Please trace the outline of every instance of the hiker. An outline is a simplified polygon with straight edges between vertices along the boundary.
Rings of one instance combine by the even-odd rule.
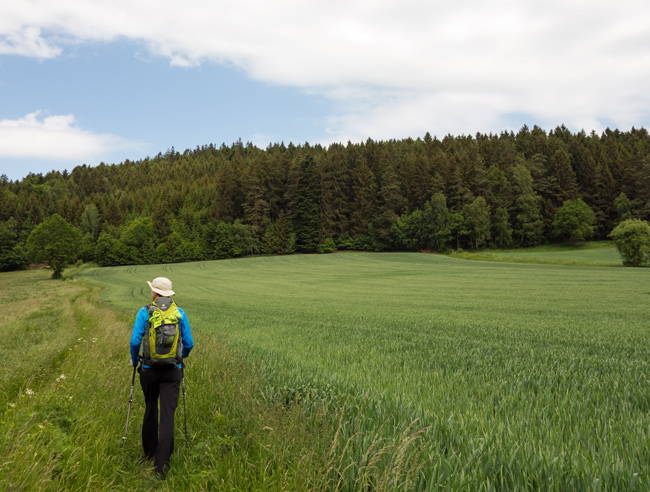
[[[194,344],[187,316],[170,298],[174,293],[171,281],[164,277],[159,277],[148,283],[151,290],[152,303],[140,309],[135,320],[130,345],[131,365],[135,367],[140,362],[138,371],[146,405],[143,421],[142,432],[143,447],[146,459],[153,460],[156,472],[160,478],[164,478],[174,446],[174,416],[179,398],[179,390],[183,375],[183,361],[189,354]],[[158,400],[160,400],[160,426],[158,419]]]

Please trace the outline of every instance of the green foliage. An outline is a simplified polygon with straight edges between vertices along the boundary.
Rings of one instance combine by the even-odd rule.
[[[443,193],[436,193],[424,205],[423,210],[416,210],[400,219],[393,229],[393,233],[396,249],[411,250],[420,250],[433,249],[437,251],[445,251],[452,239],[456,237],[456,226],[459,224],[447,207],[446,198]]]
[[[629,219],[622,222],[611,231],[610,236],[613,240],[623,260],[625,266],[639,267],[648,265],[650,261],[650,225],[645,221],[637,219]]]
[[[477,249],[486,244],[490,238],[490,211],[488,205],[483,197],[478,197],[470,204],[464,206],[462,212],[468,234],[470,238],[472,246]]]
[[[232,258],[244,255],[251,255],[258,254],[261,250],[261,246],[260,241],[257,236],[255,227],[246,225],[239,221],[233,223],[217,222],[210,222],[204,229],[202,237],[203,248],[210,259]],[[196,254],[201,254],[197,248]],[[185,261],[192,261],[186,257]]]
[[[449,216],[447,227],[444,232],[450,239],[450,244],[455,246],[456,249],[461,249],[461,237],[467,234],[467,229],[463,215],[459,213],[452,212]]]
[[[77,229],[68,223],[59,214],[54,214],[36,227],[31,233],[26,243],[27,255],[34,263],[45,262],[53,269],[52,277],[56,279],[61,278],[63,269],[71,263],[77,260],[81,235]]]
[[[319,225],[319,190],[318,177],[316,173],[316,167],[313,157],[309,154],[300,162],[300,172],[298,184],[297,208],[296,217],[297,250],[306,252],[315,251],[317,248]]]
[[[101,217],[97,208],[94,203],[86,206],[81,216],[81,221],[80,228],[81,232],[84,236],[89,238],[91,242],[96,242],[101,232]]]
[[[324,242],[319,244],[318,247],[318,252],[321,253],[332,253],[332,252],[336,251],[336,245],[335,241],[331,238],[327,238]]]
[[[508,180],[506,174],[495,165],[493,165],[488,169],[487,178],[489,188],[489,192],[487,195],[488,204],[490,208],[495,209],[498,207],[507,207],[511,199],[511,185]]]
[[[563,125],[548,132],[538,127],[500,134],[377,141],[320,146],[275,144],[264,150],[237,142],[230,146],[204,146],[117,165],[79,166],[70,173],[31,174],[20,182],[0,181],[0,224],[14,218],[15,244],[0,248],[0,269],[21,268],[25,242],[33,228],[55,212],[82,231],[84,238],[80,257],[107,265],[171,262],[255,254],[286,254],[295,251],[314,251],[329,237],[341,248],[379,251],[402,250],[437,250],[484,247],[529,247],[558,240],[551,223],[564,201],[580,198],[595,212],[594,237],[601,240],[620,221],[635,217],[650,221],[650,166],[650,136],[645,129],[571,134]],[[238,221],[240,253],[230,248],[206,248],[202,236],[209,222],[222,222],[233,225]],[[482,197],[491,212],[488,231],[465,217],[453,217]],[[96,247],[102,232],[119,242],[109,249]],[[106,258],[97,257],[98,250],[110,255]],[[174,179],[159,179],[162,172]]]
[[[183,241],[173,252],[172,258],[174,262],[186,262],[197,261],[201,260],[205,258],[204,251],[198,243],[191,241]],[[158,253],[162,253],[159,250]]]
[[[274,223],[270,223],[267,227],[261,241],[261,245],[262,253],[267,255],[284,254],[286,250],[286,235],[279,231],[278,224]]]
[[[583,241],[591,238],[594,233],[594,225],[596,221],[595,215],[589,206],[581,199],[565,201],[563,205],[556,213],[553,222],[553,233],[555,237],[562,239],[568,239],[572,241]]]
[[[159,243],[155,250],[154,255],[154,263],[168,263],[172,262],[172,255],[169,248],[167,243]]]
[[[0,223],[0,272],[15,270],[19,270],[27,266],[27,262],[26,253],[23,246],[19,240],[17,221],[12,217],[7,220]]]
[[[512,170],[513,187],[515,196],[515,200],[513,209],[514,213],[514,219],[513,235],[522,246],[531,246],[541,243],[543,236],[543,224],[541,214],[541,206],[540,197],[534,192],[532,176],[529,171],[525,166],[520,164]]]
[[[396,224],[392,227],[391,235],[395,244],[395,249],[400,250],[407,250],[424,249],[428,243],[428,237],[424,227],[423,212],[419,210],[415,210],[411,214],[401,217]],[[341,249],[352,249],[352,247],[341,247]]]
[[[121,243],[128,248],[134,250],[133,259],[138,263],[148,263],[152,252],[155,249],[157,236],[154,234],[152,222],[148,217],[137,219],[130,221],[123,230],[120,236]]]
[[[100,234],[97,243],[95,253],[96,262],[101,266],[107,266],[120,264],[116,259],[114,255],[117,241],[109,234],[105,232]]]
[[[237,247],[241,250],[243,255],[255,255],[260,253],[261,248],[258,231],[256,227],[242,223],[242,222],[238,220],[233,223],[233,229],[234,237]]]
[[[614,209],[618,216],[619,222],[627,220],[632,219],[632,210],[633,206],[631,201],[630,201],[625,193],[621,193],[614,202]]]
[[[425,204],[423,216],[425,236],[427,240],[427,245],[438,251],[445,250],[453,235],[450,227],[450,213],[447,207],[446,198],[442,193],[435,193],[427,204]]]
[[[513,231],[510,225],[509,216],[507,209],[503,207],[496,207],[492,221],[492,236],[495,246],[502,248],[510,246],[512,242],[512,237]]]
[[[210,257],[216,259],[239,257],[244,252],[236,243],[233,225],[225,222],[220,221],[210,223],[204,228],[203,239],[204,246]]]

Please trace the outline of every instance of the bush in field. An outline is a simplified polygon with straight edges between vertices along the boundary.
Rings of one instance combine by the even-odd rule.
[[[77,259],[81,235],[79,231],[59,215],[54,214],[36,227],[29,236],[26,243],[27,255],[30,260],[37,263],[46,262],[53,270],[52,277],[56,279],[61,278],[63,269]]]
[[[650,226],[647,222],[637,219],[630,219],[622,222],[616,227],[612,231],[609,236],[614,240],[616,247],[622,258],[624,265],[636,267],[648,264],[650,257]]]

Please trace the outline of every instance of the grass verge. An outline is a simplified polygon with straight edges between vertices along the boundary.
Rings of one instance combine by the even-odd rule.
[[[308,412],[300,405],[269,401],[260,397],[259,366],[216,336],[195,333],[196,348],[190,359],[185,378],[189,445],[185,445],[183,430],[183,408],[181,403],[176,414],[176,446],[167,480],[163,482],[156,480],[151,466],[140,462],[142,452],[139,432],[144,405],[137,378],[128,436],[124,447],[122,443],[132,373],[128,364],[128,342],[133,317],[101,304],[97,299],[98,290],[76,281],[56,282],[47,279],[48,272],[22,272],[3,276],[2,284],[17,294],[5,302],[14,313],[0,327],[5,337],[13,331],[19,338],[34,331],[42,334],[31,341],[29,350],[12,352],[12,361],[17,370],[3,376],[3,412],[0,424],[0,490],[317,490],[327,483],[328,459],[336,424],[323,409],[314,407]],[[52,295],[44,301],[39,295],[51,291]]]

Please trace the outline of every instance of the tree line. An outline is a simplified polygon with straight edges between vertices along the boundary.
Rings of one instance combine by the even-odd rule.
[[[572,133],[562,125],[550,131],[524,126],[520,131],[434,138],[427,133],[424,138],[323,145],[270,144],[265,150],[239,141],[229,146],[206,145],[179,153],[173,148],[152,158],[115,164],[81,165],[70,171],[32,174],[16,182],[0,178],[0,270],[20,269],[38,257],[27,240],[38,226],[56,214],[75,230],[76,257],[105,266],[206,260],[250,255],[343,250],[403,251],[493,247],[527,247],[547,242],[606,237],[619,222],[628,219],[650,220],[650,137],[644,128],[624,132],[608,129],[601,134]]]

